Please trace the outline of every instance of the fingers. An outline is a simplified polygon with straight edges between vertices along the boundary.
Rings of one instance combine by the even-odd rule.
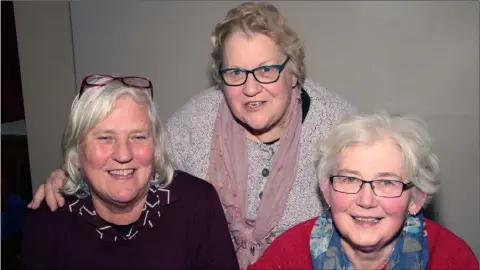
[[[55,198],[56,201],[59,207],[61,207],[65,204],[65,200],[63,196],[58,192],[54,192]]]
[[[66,172],[60,169],[56,169],[58,170],[53,171],[49,178],[47,180],[45,192],[46,197],[46,201],[52,211],[55,211],[58,207],[62,207],[66,201],[63,197],[59,192],[62,186],[66,183],[67,179]]]
[[[49,181],[48,180],[45,186],[45,199],[47,204],[51,210],[51,211],[55,211],[58,207],[57,201],[55,196],[58,192],[54,186],[53,185],[54,181],[56,181],[57,180],[53,179]]]
[[[41,184],[37,189],[34,196],[32,200],[27,206],[28,208],[33,209],[37,209],[40,205],[41,201],[45,198],[45,184]]]
[[[61,207],[64,205],[65,201],[65,200],[61,193],[60,195],[60,190],[66,182],[67,181],[67,177],[66,172],[62,170],[58,170],[56,175],[56,179],[53,181],[52,186],[53,187],[52,190],[55,196],[55,198],[59,207]]]
[[[35,194],[31,202],[26,206],[31,209],[37,209],[40,205],[44,198],[51,211],[55,211],[59,206],[64,206],[65,200],[59,192],[60,189],[66,181],[67,179],[65,172],[61,168],[53,171],[45,181],[45,183],[41,184],[37,189]]]

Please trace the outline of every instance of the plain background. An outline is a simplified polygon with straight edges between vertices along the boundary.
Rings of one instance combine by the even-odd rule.
[[[365,111],[384,109],[393,113],[415,113],[426,121],[436,141],[435,148],[441,162],[440,178],[442,187],[432,206],[432,216],[467,241],[480,258],[479,143],[479,1],[391,1],[375,1],[301,2],[277,1],[276,5],[296,31],[305,44],[308,77],[337,93]],[[164,121],[191,97],[212,84],[209,74],[211,43],[210,34],[214,27],[238,1],[187,1],[97,2],[79,1],[75,2],[14,2],[33,187],[37,187],[53,169],[61,164],[60,141],[70,106],[82,78],[89,73],[103,73],[146,76],[154,82],[154,98]]]

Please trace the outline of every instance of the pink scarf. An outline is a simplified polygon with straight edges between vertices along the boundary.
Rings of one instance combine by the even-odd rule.
[[[226,217],[230,225],[230,230],[237,245],[237,256],[241,268],[244,269],[257,260],[273,239],[272,230],[281,219],[291,187],[295,179],[298,162],[301,127],[301,119],[300,92],[299,87],[294,87],[287,114],[284,132],[280,139],[280,147],[275,156],[271,170],[264,188],[262,197],[259,207],[256,220],[252,221],[246,219],[247,200],[248,170],[248,165],[245,141],[245,128],[235,120],[225,100],[220,104],[211,143],[210,161],[206,176],[207,181],[213,184],[217,191],[225,211]]]

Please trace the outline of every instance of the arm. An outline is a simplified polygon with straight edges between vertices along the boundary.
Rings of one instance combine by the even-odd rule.
[[[472,250],[469,246],[463,239],[456,235],[451,231],[439,224],[431,220],[425,219],[428,242],[429,254],[429,259],[427,269],[479,269],[479,263]]]
[[[46,206],[41,206],[41,209],[35,211],[31,210],[29,212],[22,233],[22,241],[21,243],[22,247],[20,257],[20,269],[54,269],[54,260],[55,258],[53,249],[54,247],[55,238],[53,234],[56,230],[51,226],[56,223],[51,218],[52,213],[48,210]]]
[[[276,238],[265,251],[258,261],[248,267],[249,270],[284,269],[313,269],[310,253],[309,241],[312,228],[317,218],[315,218],[299,224],[286,231]]]
[[[190,135],[188,131],[189,130],[185,125],[184,121],[182,121],[181,117],[177,115],[173,115],[168,121],[166,125],[165,139],[166,141],[166,150],[169,157],[173,163],[176,168],[183,171],[188,171],[186,168],[184,155],[188,149]]]
[[[209,184],[208,196],[204,196],[205,202],[198,209],[194,219],[196,231],[193,237],[198,240],[196,249],[194,269],[223,269],[228,270],[239,269],[239,267],[226,219],[217,193],[213,187]]]

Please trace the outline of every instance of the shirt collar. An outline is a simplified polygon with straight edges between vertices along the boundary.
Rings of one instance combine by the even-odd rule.
[[[163,207],[167,207],[175,202],[179,199],[178,195],[168,188],[162,188],[158,186],[151,186],[147,194],[147,198],[141,214],[138,220],[134,222],[132,227],[126,235],[123,235],[116,230],[98,215],[93,205],[91,195],[81,199],[76,198],[69,200],[62,209],[78,216],[92,226],[91,232],[96,234],[101,240],[114,241],[131,240],[133,239],[146,228],[153,228],[158,220],[161,216],[161,211]]]

